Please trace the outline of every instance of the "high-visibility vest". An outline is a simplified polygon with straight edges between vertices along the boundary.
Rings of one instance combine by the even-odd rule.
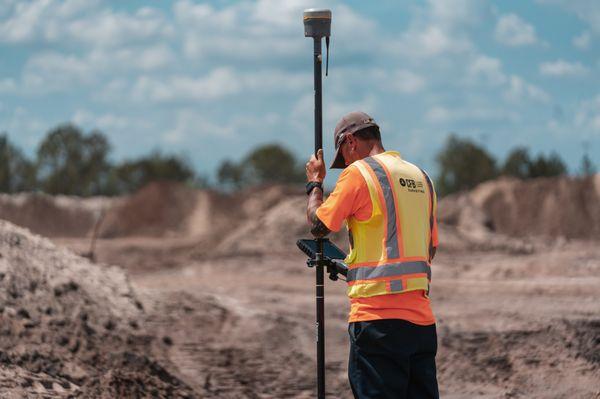
[[[371,199],[373,211],[370,219],[362,222],[351,216],[346,222],[351,236],[351,250],[345,261],[350,268],[347,277],[348,287],[347,293],[350,298],[362,298],[420,290],[428,295],[431,278],[432,238],[435,207],[435,194],[432,183],[427,174],[416,166],[401,159],[397,152],[388,151],[353,163],[358,169],[366,181]]]

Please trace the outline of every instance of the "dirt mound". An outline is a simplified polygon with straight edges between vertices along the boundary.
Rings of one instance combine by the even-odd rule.
[[[234,254],[255,254],[286,251],[294,244],[296,240],[307,233],[306,215],[301,210],[306,206],[304,198],[297,198],[293,197],[276,202],[268,211],[259,213],[255,219],[249,219],[236,228],[231,234],[227,235],[217,247],[217,252]]]
[[[133,235],[150,236],[160,236],[174,234],[181,231],[188,215],[192,212],[195,204],[196,194],[195,190],[178,183],[164,181],[151,183],[130,196],[125,198],[122,203],[110,210],[103,221],[99,234],[102,237],[113,237]]]
[[[217,236],[225,230],[231,228],[231,224],[242,217],[241,201],[236,197],[209,190],[197,190],[176,182],[162,181],[150,183],[132,195],[124,198],[122,202],[109,211],[100,229],[100,236],[106,238],[130,236],[170,237],[177,237],[188,236],[200,238],[209,234]]]
[[[296,190],[279,186],[275,186],[262,191],[258,191],[248,198],[243,204],[247,218],[234,229],[231,233],[224,237],[216,248],[216,253],[235,254],[261,254],[288,253],[292,251],[298,251],[295,244],[298,239],[310,237],[309,228],[306,218],[306,195]],[[344,231],[330,237],[336,242],[342,243],[342,249],[348,245],[344,243]]]
[[[221,193],[209,190],[195,190],[177,183],[162,182],[150,184],[122,202],[108,213],[100,229],[100,236],[106,238],[132,236],[176,237],[196,239],[198,249],[202,251],[209,250],[217,254],[260,252],[292,246],[296,239],[307,232],[304,210],[306,198],[298,189],[288,186],[268,186],[256,187],[232,194]]]
[[[595,239],[600,238],[600,174],[586,178],[559,177],[524,180],[504,178],[484,183],[469,192],[447,196],[440,201],[439,210],[439,222],[479,231],[491,231],[517,237],[538,236]]]
[[[65,249],[57,248],[49,241],[4,221],[0,222],[0,386],[17,396],[28,397],[32,395],[57,396],[68,394],[87,397],[126,397],[147,396],[155,393],[164,397],[190,396],[190,390],[150,356],[150,345],[154,340],[154,336],[146,332],[142,324],[143,318],[142,306],[136,299],[126,276],[120,268],[95,265]]]
[[[444,379],[451,380],[458,385],[462,385],[462,391],[474,394],[485,392],[489,395],[495,395],[505,390],[505,397],[530,397],[529,393],[536,392],[537,397],[592,397],[594,393],[594,383],[600,374],[600,363],[597,356],[600,340],[600,320],[556,320],[553,325],[527,330],[493,331],[456,331],[447,329],[441,332],[440,359],[438,371]],[[507,385],[512,388],[506,392]]]
[[[27,228],[38,234],[54,237],[83,237],[89,234],[98,218],[104,210],[108,208],[119,200],[105,197],[84,198],[67,196],[52,196],[41,193],[21,193],[12,195],[0,194],[0,218]]]

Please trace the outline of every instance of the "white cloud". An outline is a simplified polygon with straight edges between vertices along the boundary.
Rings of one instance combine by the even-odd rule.
[[[216,139],[232,140],[238,138],[242,132],[259,132],[273,128],[281,125],[281,119],[279,115],[272,112],[268,112],[262,115],[255,115],[234,116],[226,121],[215,121],[213,115],[207,115],[194,108],[183,108],[176,113],[174,126],[168,129],[166,133],[162,136],[162,140],[170,144],[179,144],[183,143],[187,140],[194,140],[209,137]]]
[[[176,56],[170,48],[165,45],[160,44],[147,47],[141,46],[128,48],[108,50],[104,49],[95,49],[82,56],[55,52],[44,52],[35,54],[25,63],[20,80],[16,82],[11,79],[0,80],[0,92],[5,91],[25,95],[43,95],[54,92],[64,92],[80,89],[94,84],[98,84],[108,76],[133,71],[155,71],[167,67],[175,62]]]
[[[541,74],[547,76],[580,76],[584,75],[588,73],[588,69],[579,62],[568,62],[561,59],[551,62],[545,62],[540,64],[539,69]]]
[[[398,41],[392,41],[385,44],[387,51],[398,54],[403,57],[428,58],[439,56],[445,54],[459,54],[467,52],[474,47],[466,35],[460,34],[454,34],[444,29],[444,27],[435,25],[429,25],[422,28],[412,29],[404,33]]]
[[[266,69],[250,72],[239,72],[229,67],[217,67],[206,75],[196,77],[184,75],[174,75],[170,77],[158,79],[150,76],[142,76],[138,78],[132,90],[133,99],[141,102],[150,101],[159,103],[168,102],[177,102],[213,100],[241,93],[267,94],[277,92],[283,92],[287,93],[300,90],[311,84],[312,80],[309,73],[288,73],[278,70]]]
[[[86,17],[72,21],[65,28],[66,33],[72,38],[79,41],[103,47],[121,45],[125,43],[137,43],[143,41],[154,40],[171,37],[174,33],[174,29],[162,13],[157,10],[147,7],[137,10],[134,14],[118,13],[112,11],[104,10]]]
[[[413,94],[422,91],[426,85],[426,79],[422,76],[410,70],[401,68],[394,70],[377,69],[365,71],[360,71],[353,76],[355,77],[350,80],[361,79],[369,87],[372,89],[372,83],[376,85],[379,89],[389,92],[404,94]]]
[[[510,46],[521,46],[534,44],[538,41],[534,27],[523,20],[515,14],[508,14],[500,16],[495,29],[495,39],[501,43]]]
[[[6,131],[8,134],[18,138],[20,143],[24,143],[27,147],[32,148],[36,146],[48,127],[47,121],[43,121],[36,115],[22,107],[18,107],[3,113],[4,117],[0,119],[0,126],[2,126],[2,131]]]
[[[231,126],[227,126],[223,123],[214,123],[207,119],[205,115],[200,115],[196,109],[182,109],[177,112],[175,118],[175,126],[168,130],[162,137],[165,142],[173,144],[179,144],[193,137],[204,136],[233,137],[234,130]]]
[[[73,55],[65,55],[47,52],[35,55],[27,61],[23,71],[21,86],[24,95],[32,93],[39,94],[78,88],[81,85],[86,85],[94,81],[95,77],[91,72],[90,65],[83,60]]]
[[[600,34],[600,2],[591,0],[537,0],[537,3],[557,5],[570,12],[574,13],[577,17],[586,22],[595,33]]]
[[[509,103],[520,103],[527,100],[543,103],[547,103],[551,99],[550,95],[541,88],[526,81],[521,77],[516,75],[509,75],[504,72],[501,61],[498,59],[482,55],[474,57],[467,70],[467,76],[465,81],[469,87],[481,83],[501,88],[503,92],[503,96]]]
[[[581,133],[585,135],[589,134],[589,131],[600,135],[600,94],[593,98],[582,102],[581,102],[575,116],[574,123],[577,128],[582,131]]]
[[[186,76],[173,76],[167,79],[158,79],[147,76],[142,76],[136,80],[133,90],[133,97],[139,101],[166,102],[186,100],[206,100],[215,99],[234,94],[239,93],[241,89],[239,82],[236,78],[234,72],[231,68],[223,67],[211,71],[208,75],[197,78]]]
[[[8,18],[0,23],[0,41],[11,43],[18,43],[31,40],[36,36],[39,26],[45,18],[45,14],[52,5],[52,1],[48,0],[40,0],[42,1],[22,2],[13,5],[13,14]]]
[[[391,89],[397,91],[401,93],[412,94],[421,91],[424,87],[426,83],[425,78],[409,70],[401,69],[392,72],[391,80],[388,82]]]
[[[27,2],[23,1],[9,6],[6,18],[0,22],[0,42],[11,43],[43,42],[56,43],[80,43],[96,47],[103,46],[113,46],[126,43],[136,43],[140,41],[169,37],[174,33],[173,28],[163,14],[157,10],[149,7],[144,7],[131,14],[116,12],[108,8],[100,8],[102,4],[98,1],[69,0],[65,1],[53,0],[36,0]]]
[[[512,74],[509,79],[509,88],[504,92],[504,96],[508,101],[515,102],[520,102],[526,99],[534,100],[543,103],[548,103],[550,100],[550,95],[540,88],[532,84],[528,83],[520,77]]]
[[[14,79],[10,78],[5,78],[1,80],[0,81],[0,93],[14,93],[17,87],[16,83],[15,83]]]
[[[383,43],[384,48],[388,53],[400,55],[405,59],[425,59],[437,57],[442,55],[465,54],[474,49],[469,30],[475,26],[482,18],[485,8],[485,4],[479,1],[465,0],[459,1],[437,0],[429,0],[426,5],[418,9],[411,21],[408,29],[396,38]]]
[[[502,69],[502,64],[499,59],[490,57],[483,55],[479,55],[468,65],[467,72],[470,82],[474,83],[483,81],[484,82],[495,86],[504,84],[507,82],[507,78]]]
[[[443,123],[448,122],[451,118],[451,112],[448,108],[441,106],[434,106],[427,111],[425,117],[426,120],[431,123]]]
[[[264,1],[251,5],[247,3],[237,3],[221,9],[216,8],[209,4],[197,4],[188,0],[182,0],[175,3],[173,8],[176,20],[183,33],[183,41],[185,54],[191,58],[200,58],[205,59],[214,54],[225,55],[231,59],[248,58],[257,59],[274,53],[279,54],[292,54],[294,50],[298,50],[299,42],[295,45],[288,38],[287,32],[293,24],[281,27],[277,16],[286,17],[286,13],[282,12],[288,2],[276,2],[271,4],[274,13],[272,17],[262,8],[268,8]],[[282,28],[278,33],[276,27]]]
[[[514,122],[519,120],[519,115],[513,110],[508,110],[497,107],[491,107],[479,105],[467,105],[448,107],[437,105],[430,108],[425,115],[425,120],[431,124],[444,125],[457,123],[472,122],[478,123],[494,121],[507,121]]]
[[[580,35],[573,38],[573,45],[578,48],[582,50],[584,50],[588,49],[591,42],[591,34],[587,31],[583,31]]]
[[[481,15],[483,6],[480,1],[466,0],[428,0],[432,21],[449,28],[463,27],[466,25],[472,25],[476,24],[479,16]]]
[[[122,131],[132,126],[130,118],[120,115],[109,113],[98,115],[86,110],[81,109],[76,111],[71,120],[74,124],[80,125],[89,126],[93,129],[98,129],[111,132],[118,131]]]

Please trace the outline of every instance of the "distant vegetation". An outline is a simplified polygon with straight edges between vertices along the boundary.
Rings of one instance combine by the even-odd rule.
[[[557,153],[552,153],[547,156],[539,154],[535,157],[531,156],[527,148],[519,147],[513,149],[501,164],[481,146],[466,138],[460,138],[453,134],[448,137],[444,146],[437,155],[436,159],[440,172],[437,181],[437,191],[441,196],[459,191],[470,189],[487,180],[502,176],[510,176],[522,179],[556,176],[568,173],[566,165]],[[588,176],[595,173],[596,169],[588,155],[584,154],[578,174],[582,176]]]
[[[166,155],[157,151],[145,156],[116,163],[110,161],[111,146],[106,136],[97,130],[86,133],[73,124],[63,124],[49,131],[38,147],[34,160],[27,159],[19,148],[11,143],[6,133],[0,135],[0,192],[9,193],[24,191],[42,191],[49,194],[59,194],[83,196],[106,195],[120,195],[133,192],[151,181],[162,180],[178,181],[197,187],[208,187],[208,179],[197,174],[189,161],[180,155]],[[268,144],[256,148],[238,163],[226,159],[217,170],[217,189],[234,190],[260,184],[279,183],[303,183],[305,178],[303,167],[290,151],[276,144]]]
[[[264,183],[301,183],[305,182],[306,176],[304,170],[291,152],[284,148],[276,144],[270,144],[258,147],[252,151],[241,161],[237,163],[227,160],[222,163],[217,172],[217,177],[220,184],[229,189],[237,189]]]
[[[185,157],[165,154],[156,151],[148,155],[115,163],[110,161],[111,146],[106,136],[97,130],[86,133],[73,124],[63,124],[49,131],[40,144],[33,160],[28,159],[21,150],[11,143],[6,133],[0,135],[0,192],[41,191],[51,194],[60,194],[84,196],[103,195],[120,195],[133,192],[151,181],[160,180],[178,181],[198,187],[205,187],[209,185],[207,178],[198,175]],[[566,165],[557,154],[531,156],[527,148],[519,147],[512,150],[501,164],[481,146],[468,139],[451,134],[435,159],[438,165],[437,192],[442,195],[469,189],[484,181],[503,175],[526,179],[545,176],[554,176],[567,173]],[[277,144],[265,144],[254,149],[238,162],[225,159],[217,169],[215,188],[230,191],[256,185],[273,183],[302,184],[306,180],[302,163],[287,149]],[[578,174],[583,176],[594,174],[596,169],[587,153],[582,159]]]
[[[190,163],[184,157],[173,155],[164,155],[158,152],[132,160],[127,160],[114,164],[109,159],[111,147],[106,136],[97,130],[86,134],[79,128],[71,124],[63,124],[49,131],[39,146],[34,160],[28,160],[19,149],[10,143],[7,134],[0,134],[0,192],[11,193],[22,191],[41,191],[51,194],[60,194],[84,196],[101,195],[119,195],[134,191],[150,181],[163,179],[184,182],[201,186],[204,180],[197,177]]]

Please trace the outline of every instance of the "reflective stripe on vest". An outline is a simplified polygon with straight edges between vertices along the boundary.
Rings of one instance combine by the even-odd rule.
[[[367,266],[359,267],[348,270],[347,278],[347,282],[350,282],[358,280],[364,280],[375,279],[383,277],[396,277],[418,273],[426,273],[429,280],[431,277],[431,273],[430,266],[425,261],[412,261],[410,262],[405,262],[393,263],[376,266]]]
[[[391,259],[397,258],[401,255],[399,254],[396,218],[396,208],[392,191],[393,189],[386,173],[382,166],[372,157],[368,157],[363,160],[373,169],[384,195],[385,207],[387,214],[387,233],[386,242],[387,258]]]

